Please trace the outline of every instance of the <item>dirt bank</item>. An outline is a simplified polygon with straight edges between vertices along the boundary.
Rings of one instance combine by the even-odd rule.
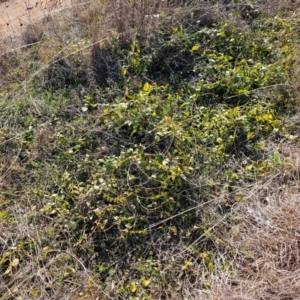
[[[71,0],[10,0],[6,1],[0,0],[0,40],[2,40],[16,37],[21,35],[22,31],[25,30],[26,26],[35,22],[50,14],[57,12],[61,10],[66,6],[71,5]]]

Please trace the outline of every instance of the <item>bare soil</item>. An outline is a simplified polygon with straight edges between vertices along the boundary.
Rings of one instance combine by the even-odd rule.
[[[67,6],[71,5],[71,0],[6,0],[0,0],[0,40],[17,37],[21,35],[23,30],[29,25],[34,23],[50,14],[52,14],[60,11]]]

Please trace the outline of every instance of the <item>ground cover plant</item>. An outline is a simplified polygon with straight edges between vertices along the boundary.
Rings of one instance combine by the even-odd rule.
[[[26,44],[13,51],[5,50],[1,57],[0,118],[0,226],[0,299],[234,299],[276,299],[297,299],[299,264],[297,205],[299,167],[298,144],[298,41],[299,37],[298,4],[280,1],[276,7],[257,1],[117,1],[97,1],[88,4],[79,2],[62,14],[50,17],[31,27],[20,38]]]

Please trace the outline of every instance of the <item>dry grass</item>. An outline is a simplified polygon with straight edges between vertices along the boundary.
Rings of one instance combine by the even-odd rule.
[[[237,193],[246,194],[246,199],[230,212],[224,225],[231,230],[227,232],[222,231],[222,239],[227,250],[224,254],[227,258],[231,257],[230,263],[231,265],[229,273],[225,274],[224,270],[220,270],[210,277],[213,287],[211,291],[200,291],[201,299],[206,295],[208,299],[258,299],[263,300],[272,299],[289,300],[300,299],[300,216],[299,171],[300,153],[298,148],[286,146],[278,146],[284,157],[289,157],[288,162],[283,165],[262,180],[256,181],[254,185],[239,189]]]

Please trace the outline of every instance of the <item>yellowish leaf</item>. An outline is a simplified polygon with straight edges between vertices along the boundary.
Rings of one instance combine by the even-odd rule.
[[[207,281],[203,283],[203,288],[206,289],[210,289],[211,287],[211,286],[210,282]]]
[[[181,268],[182,271],[186,271],[186,270],[190,269],[193,264],[192,262],[186,259],[185,259]]]
[[[238,195],[236,198],[236,201],[240,201],[243,200],[243,196],[242,195]]]
[[[182,265],[181,270],[183,271],[187,270],[188,266],[184,265]]]
[[[208,264],[208,268],[211,272],[214,268],[214,264],[211,262],[209,262]]]
[[[131,180],[135,180],[136,178],[137,177],[133,175],[129,175],[128,179]]]
[[[151,281],[146,279],[145,277],[142,277],[141,281],[142,285],[146,288],[150,285]]]
[[[14,267],[18,266],[20,261],[18,260],[20,259],[16,258],[12,260],[14,261],[11,262],[11,266]]]
[[[146,82],[143,87],[143,90],[146,92],[151,92],[153,90],[153,86],[147,82]]]
[[[6,271],[5,270],[4,275],[9,275],[7,274],[11,273],[12,270],[11,267],[8,267]]]
[[[254,138],[255,135],[251,132],[248,132],[247,135],[247,140],[251,140],[250,139]]]
[[[2,220],[6,219],[7,215],[7,211],[3,210],[5,211],[0,211],[0,221],[2,218]]]
[[[197,51],[199,49],[199,45],[195,45],[192,47],[192,51]]]
[[[170,228],[171,232],[175,235],[177,235],[178,231],[176,226],[170,226]]]
[[[135,282],[131,282],[130,287],[130,291],[133,293],[135,293],[137,289],[136,284]]]

